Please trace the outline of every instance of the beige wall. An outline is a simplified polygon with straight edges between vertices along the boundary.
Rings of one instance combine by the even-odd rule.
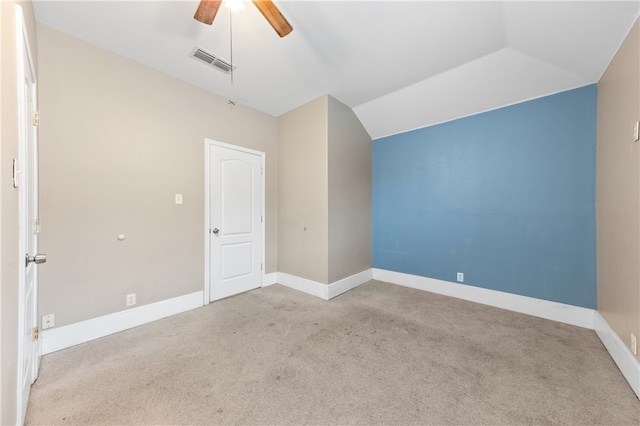
[[[372,193],[372,146],[370,137],[352,110],[332,97],[328,97],[328,133],[329,243],[329,283],[334,282],[370,268],[372,263],[371,197]]]
[[[15,424],[18,414],[16,410],[18,352],[18,269],[23,266],[23,259],[18,252],[19,226],[18,191],[12,187],[12,159],[18,158],[17,57],[16,47],[15,4],[22,6],[34,63],[37,73],[38,63],[34,15],[30,2],[0,1],[0,46],[1,50],[0,69],[0,91],[1,95],[0,110],[0,279],[0,366],[0,424]]]
[[[327,95],[313,101],[283,115],[278,118],[278,248],[278,271],[290,274],[318,282],[328,284],[328,195],[327,164],[328,160],[327,143]]]
[[[597,163],[596,193],[597,237],[598,310],[624,343],[630,348],[631,332],[640,340],[640,142],[633,142],[633,125],[640,117],[640,26],[637,20],[634,26],[612,61],[598,84]]]
[[[57,327],[127,309],[125,303],[127,293],[137,293],[137,306],[204,290],[204,138],[209,138],[266,152],[266,272],[275,271],[277,254],[276,121],[274,117],[239,105],[232,107],[226,99],[42,25],[37,25],[41,69],[40,98],[41,251],[48,254],[47,266],[41,268],[40,291],[40,315],[55,314]],[[183,193],[184,205],[174,205],[175,193]],[[124,241],[117,241],[118,233],[127,236]]]
[[[371,268],[371,139],[351,109],[330,96],[325,95],[278,118],[278,211],[279,215],[278,234],[278,271],[321,283],[328,284]]]

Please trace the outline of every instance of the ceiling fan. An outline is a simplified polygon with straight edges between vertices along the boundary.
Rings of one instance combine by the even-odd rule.
[[[281,38],[289,34],[293,28],[281,13],[271,0],[252,0],[252,2],[258,9]],[[194,17],[197,20],[208,25],[211,25],[223,0],[201,0]]]

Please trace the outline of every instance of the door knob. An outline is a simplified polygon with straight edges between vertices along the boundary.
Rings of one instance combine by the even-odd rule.
[[[36,264],[40,264],[45,263],[47,259],[47,255],[45,254],[37,254],[33,256],[28,256],[30,255],[26,254],[26,262],[25,266],[29,266],[27,265],[32,262]]]
[[[219,231],[219,229],[217,228],[215,228],[211,231],[216,235],[218,235]]]

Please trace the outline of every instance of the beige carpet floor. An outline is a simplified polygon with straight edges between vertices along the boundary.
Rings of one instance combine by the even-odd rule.
[[[271,286],[229,298],[192,311],[45,356],[28,407],[26,424],[515,424],[640,424],[640,403],[593,331],[373,280],[328,302],[278,285]]]

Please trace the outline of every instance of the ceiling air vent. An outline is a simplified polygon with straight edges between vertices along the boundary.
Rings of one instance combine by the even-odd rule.
[[[189,56],[194,59],[205,64],[213,67],[228,75],[231,70],[231,64],[217,56],[197,46],[195,46],[190,53]]]
[[[218,58],[213,63],[212,65],[217,68],[226,73],[228,73],[231,69],[231,64],[224,61]]]

